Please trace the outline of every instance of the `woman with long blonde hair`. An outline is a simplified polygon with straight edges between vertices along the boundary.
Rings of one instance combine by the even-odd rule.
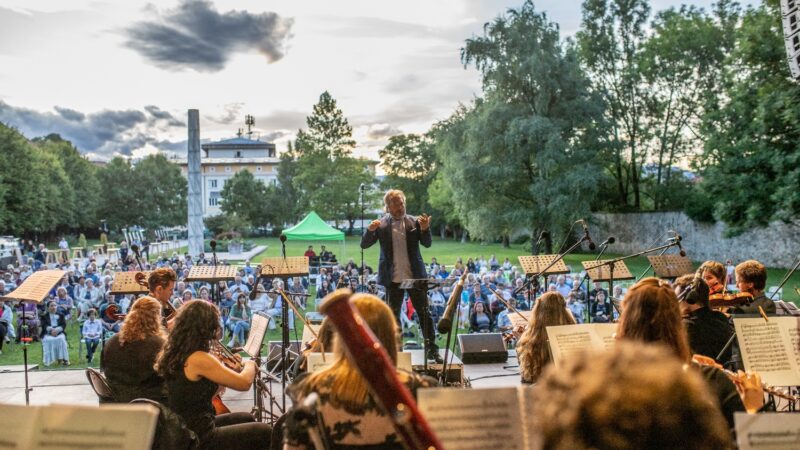
[[[115,401],[126,403],[136,398],[147,398],[161,402],[165,401],[164,381],[155,371],[153,367],[157,356],[164,345],[166,337],[161,320],[162,308],[161,303],[153,297],[145,296],[136,300],[125,318],[120,331],[104,344],[101,364],[112,390]]]
[[[390,419],[386,416],[370,394],[368,384],[351,361],[339,337],[334,336],[334,359],[331,365],[304,378],[299,384],[291,386],[290,393],[294,399],[293,404],[298,405],[311,393],[316,393],[319,397],[318,411],[321,415],[327,429],[337,431],[326,437],[333,446],[378,446],[389,449],[396,448],[403,448]],[[353,295],[350,300],[387,352],[392,362],[396,365],[398,349],[398,326],[390,307],[374,295],[364,293]],[[398,370],[399,377],[413,392],[420,387],[426,387],[436,383],[407,372]],[[310,443],[307,436],[292,427],[288,427],[287,448],[308,448]]]
[[[551,326],[576,324],[576,321],[567,307],[564,297],[556,291],[549,291],[542,295],[536,302],[527,327],[518,341],[516,348],[522,382],[528,384],[536,382],[546,366],[550,363],[551,358],[546,327]]]

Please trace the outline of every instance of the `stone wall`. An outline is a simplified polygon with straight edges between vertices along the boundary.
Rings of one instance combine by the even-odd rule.
[[[654,212],[648,213],[609,214],[605,213],[594,214],[590,224],[590,230],[593,240],[598,244],[613,235],[617,241],[607,250],[617,254],[631,254],[662,243],[670,236],[666,234],[656,241],[667,230],[676,230],[683,238],[682,245],[690,258],[695,261],[714,260],[724,263],[728,258],[737,263],[747,259],[755,259],[770,267],[788,268],[792,266],[800,255],[800,219],[793,223],[773,222],[768,227],[754,229],[732,238],[724,238],[726,227],[723,223],[705,224],[696,222],[681,212]]]

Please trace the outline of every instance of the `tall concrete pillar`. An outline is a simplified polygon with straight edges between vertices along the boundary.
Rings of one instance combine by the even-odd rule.
[[[199,121],[199,111],[191,108],[188,112],[188,249],[189,253],[192,257],[196,257],[199,253],[203,252],[203,232],[204,228],[203,219],[201,161],[201,155]]]

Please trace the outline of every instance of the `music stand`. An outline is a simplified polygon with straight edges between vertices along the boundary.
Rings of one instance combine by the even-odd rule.
[[[149,289],[136,282],[135,277],[138,272],[118,272],[115,276],[111,289],[109,292],[114,295],[124,295],[131,294],[138,295],[140,294],[145,295],[149,293]],[[140,272],[145,275],[145,279],[149,276],[150,272]]]
[[[309,258],[305,256],[295,257],[287,257],[268,257],[263,259],[261,265],[261,277],[286,278],[301,276],[307,276],[309,273]],[[288,359],[288,350],[290,342],[288,318],[289,302],[290,300],[284,292],[279,292],[279,295],[283,296],[281,312],[282,326],[281,371],[282,405],[283,412],[286,412],[286,397],[285,399]],[[284,285],[288,285],[288,280],[285,280]]]
[[[251,321],[251,327],[247,341],[243,349],[256,363],[257,369],[254,381],[254,404],[252,412],[259,423],[263,420],[263,413],[265,409],[263,406],[263,397],[266,386],[265,386],[261,377],[261,349],[268,326],[269,320],[268,318],[259,314],[253,314]]]
[[[47,298],[51,290],[62,280],[66,273],[60,270],[43,270],[35,272],[23,281],[19,287],[7,295],[0,297],[1,300],[15,301],[21,303],[25,302],[38,304]],[[29,392],[32,390],[29,386],[28,369],[28,358],[27,347],[31,341],[31,337],[22,337],[20,340],[23,346],[24,371],[25,383],[25,393],[26,405],[30,404]],[[22,307],[23,323],[21,332],[27,331],[27,327],[24,306]]]
[[[531,309],[535,301],[539,283],[538,276],[545,275],[545,281],[547,276],[553,274],[568,274],[569,270],[560,255],[554,254],[549,254],[545,255],[524,255],[518,257],[521,266],[526,277],[534,276],[533,284],[534,289],[529,290],[528,301]]]
[[[216,283],[220,281],[235,281],[235,278],[238,271],[235,266],[195,266],[197,265],[191,267],[189,273],[184,281],[191,282],[201,281],[205,282]]]
[[[689,258],[678,254],[671,254],[667,255],[649,255],[647,258],[652,266],[657,277],[665,279],[674,279],[686,274],[694,273],[693,264]]]
[[[617,258],[618,259],[591,261],[583,261],[582,265],[592,282],[601,282],[605,281],[609,282],[609,295],[614,307],[619,314],[619,309],[613,295],[613,286],[614,280],[628,280],[635,279],[626,265],[621,259]]]

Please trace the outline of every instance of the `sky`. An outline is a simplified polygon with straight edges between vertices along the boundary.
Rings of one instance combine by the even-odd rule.
[[[118,155],[138,157],[159,151],[186,156],[187,109],[199,109],[201,140],[211,141],[233,137],[247,114],[255,116],[255,135],[284,149],[304,123],[322,92],[329,91],[353,127],[357,145],[354,155],[375,158],[390,136],[402,133],[425,133],[433,123],[448,118],[457,106],[480,95],[480,78],[475,68],[461,65],[460,50],[467,38],[481,35],[483,25],[508,9],[519,6],[523,0],[406,0],[402,1],[298,0],[169,0],[156,3],[136,0],[0,0],[0,122],[13,126],[29,138],[58,132],[91,158],[102,160]],[[533,3],[561,28],[562,37],[573,36],[581,24],[580,0],[538,0]],[[652,12],[686,3],[708,9],[714,0],[652,0]]]

